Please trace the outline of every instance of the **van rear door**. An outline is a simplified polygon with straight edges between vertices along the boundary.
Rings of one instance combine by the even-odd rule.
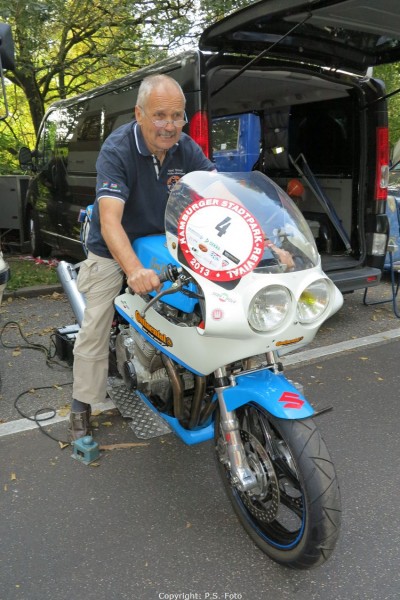
[[[254,54],[264,53],[269,55],[301,61],[310,61],[314,64],[347,70],[356,73],[365,73],[369,66],[400,61],[400,13],[398,0],[339,0],[307,2],[296,0],[262,0],[236,12],[204,30],[200,40],[200,49],[227,53]]]

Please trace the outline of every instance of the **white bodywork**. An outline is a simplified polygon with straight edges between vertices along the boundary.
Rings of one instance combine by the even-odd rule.
[[[324,273],[311,231],[298,209],[281,189],[260,173],[230,174],[196,172],[184,176],[171,192],[166,211],[166,239],[148,239],[145,254],[140,257],[145,266],[166,262],[181,265],[199,293],[198,321],[189,322],[179,318],[179,313],[172,315],[166,310],[161,297],[147,309],[146,299],[126,292],[115,300],[116,307],[132,326],[174,359],[193,372],[206,375],[225,365],[253,356],[273,352],[283,355],[310,343],[323,322],[338,310],[343,302],[342,294]],[[289,256],[294,259],[290,264],[283,261]],[[304,314],[310,307],[310,317]]]

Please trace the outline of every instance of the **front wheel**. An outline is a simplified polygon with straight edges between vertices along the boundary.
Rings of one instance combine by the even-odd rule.
[[[256,545],[274,561],[292,568],[305,569],[321,565],[332,553],[339,534],[341,515],[340,493],[336,473],[325,444],[312,419],[298,421],[275,418],[259,406],[248,404],[236,410],[242,440],[248,463],[257,480],[257,485],[247,492],[238,491],[231,474],[226,444],[221,430],[218,414],[215,425],[215,439],[218,462],[225,488],[241,523]]]

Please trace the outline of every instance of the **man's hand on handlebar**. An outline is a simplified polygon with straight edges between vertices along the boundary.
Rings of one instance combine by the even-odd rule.
[[[127,283],[130,289],[132,289],[135,293],[140,294],[144,294],[148,293],[152,291],[159,291],[161,288],[161,283],[159,278],[155,271],[140,266],[133,271],[127,278]]]

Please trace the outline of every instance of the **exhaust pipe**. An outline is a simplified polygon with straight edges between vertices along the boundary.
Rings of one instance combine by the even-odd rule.
[[[84,296],[78,290],[76,281],[77,277],[77,272],[79,265],[74,265],[65,261],[60,261],[57,267],[57,275],[68,298],[78,324],[81,326],[86,303]]]

